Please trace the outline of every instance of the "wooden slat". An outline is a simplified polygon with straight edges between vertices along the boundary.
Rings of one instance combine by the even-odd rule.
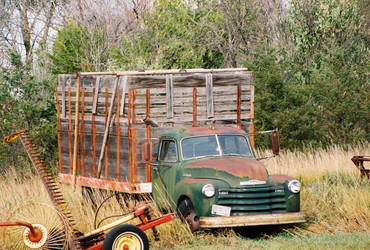
[[[65,91],[66,93],[65,87],[65,83],[63,82],[61,83],[62,87],[61,85],[62,91],[61,89],[62,93],[62,99],[61,97],[62,105],[62,109],[61,118],[65,118],[66,116],[66,107],[65,107],[66,102]]]
[[[100,79],[99,75],[96,79],[95,91],[93,99],[92,113],[95,114],[96,114],[97,110],[97,106],[99,93]]]
[[[104,139],[103,137],[102,148],[103,152],[101,151],[100,157],[101,159],[103,153],[105,155],[104,160],[105,158],[105,179],[108,179],[108,144],[109,140],[106,139],[106,141],[104,144]],[[109,127],[108,114],[108,100],[109,102],[108,88],[106,88],[105,91],[105,124],[104,137],[105,137],[109,138],[106,136],[107,132],[106,128]],[[98,165],[98,177],[100,177],[99,170],[100,169]],[[101,161],[99,158],[99,164]]]
[[[167,117],[169,118],[173,118],[173,79],[172,75],[167,75],[166,78],[166,88],[167,106]]]
[[[56,87],[55,89],[56,106],[57,114],[57,128],[58,144],[59,162],[59,172],[62,173],[63,171],[62,164],[63,166],[61,155],[62,157],[62,153],[61,136],[61,117],[60,112],[59,101]]]
[[[213,96],[213,79],[212,74],[207,74],[206,76],[206,80],[207,98],[207,114],[208,118],[213,118],[214,116]]]
[[[92,144],[93,150],[93,159],[92,163],[93,173],[94,178],[96,175],[96,134],[95,119],[95,115],[94,112],[91,116],[91,120],[92,126],[91,125],[92,140],[93,146]],[[94,98],[96,94],[95,93],[95,87],[93,90],[93,98]]]
[[[150,89],[147,89],[146,92],[146,118],[150,118]],[[151,166],[150,164],[146,164],[146,179],[149,183],[150,182],[152,181],[151,170]],[[146,124],[146,137],[147,139],[151,138],[151,126],[148,124]]]
[[[129,77],[125,76],[123,77],[122,78],[122,95],[121,99],[120,114],[122,115],[124,114],[125,98],[128,88],[128,78]]]
[[[193,88],[193,127],[197,126],[197,89],[195,88]]]
[[[68,111],[69,109],[68,116],[68,141],[69,155],[70,171],[72,172],[73,161],[72,148],[72,143],[71,139],[72,133],[72,120],[71,103],[71,91],[69,87],[68,90]]]
[[[117,181],[120,181],[120,123],[120,108],[121,96],[121,92],[122,91],[118,90],[117,105],[117,119],[116,124],[117,142],[117,154],[116,158],[117,164],[116,162],[117,176]]]
[[[84,124],[84,120],[85,102],[85,90],[83,87],[82,91],[81,100],[81,115],[80,134],[79,133],[80,140],[80,154],[81,164],[80,162],[81,169],[81,173],[84,177],[85,173],[85,169],[84,162],[85,162],[84,157],[84,128],[85,130]]]

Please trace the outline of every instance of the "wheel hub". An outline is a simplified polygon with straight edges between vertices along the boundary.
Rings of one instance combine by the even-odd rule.
[[[127,233],[123,233],[117,237],[113,244],[113,249],[116,250],[138,250],[143,249],[143,243],[139,236],[133,232],[125,232]]]
[[[25,245],[30,248],[34,249],[42,247],[46,243],[48,234],[47,235],[47,230],[44,225],[38,224],[33,224],[34,231],[33,234],[29,228],[26,228],[23,233],[23,240]]]

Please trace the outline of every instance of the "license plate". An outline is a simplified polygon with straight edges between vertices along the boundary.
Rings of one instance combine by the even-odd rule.
[[[226,216],[230,216],[231,208],[231,207],[224,206],[218,205],[212,205],[212,209],[211,213],[214,215]]]

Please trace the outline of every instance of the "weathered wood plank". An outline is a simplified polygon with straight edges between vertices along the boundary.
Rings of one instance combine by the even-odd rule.
[[[93,100],[92,113],[95,114],[96,114],[97,109],[97,105],[99,97],[99,88],[100,82],[100,78],[99,76],[96,78],[95,93]],[[88,99],[85,101],[88,102]]]
[[[167,75],[166,78],[166,88],[167,106],[167,117],[169,118],[173,118],[173,76],[171,75]],[[152,112],[154,112],[153,110]]]
[[[124,115],[124,108],[126,104],[125,102],[126,100],[126,98],[125,98],[128,91],[128,78],[129,77],[125,76],[123,77],[122,78],[122,91],[121,89],[122,95],[121,100],[120,115]]]
[[[214,113],[213,92],[213,78],[212,74],[207,74],[206,76],[206,80],[207,98],[207,114],[208,118],[212,118],[214,117]]]

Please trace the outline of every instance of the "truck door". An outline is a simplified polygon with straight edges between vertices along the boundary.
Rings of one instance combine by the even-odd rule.
[[[168,207],[168,203],[169,201],[171,206],[175,207],[176,205],[173,201],[173,196],[176,174],[176,166],[178,162],[178,155],[177,148],[175,140],[167,139],[162,139],[159,144],[159,149],[158,160],[156,164],[154,164],[152,172],[153,197],[159,207],[164,208]]]

